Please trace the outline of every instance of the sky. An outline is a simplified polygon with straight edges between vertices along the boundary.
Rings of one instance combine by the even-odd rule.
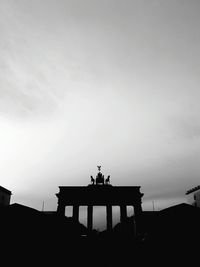
[[[102,165],[102,172],[106,175],[110,175],[112,185],[139,185],[143,194],[143,209],[152,209],[153,205],[156,210],[178,203],[186,202],[185,191],[199,184],[200,164],[200,92],[199,88],[200,78],[200,2],[196,0],[72,0],[0,0],[0,184],[12,191],[11,203],[17,202],[41,210],[43,203],[46,210],[56,210],[57,206],[56,194],[60,185],[89,185],[91,175],[97,175],[97,165]]]

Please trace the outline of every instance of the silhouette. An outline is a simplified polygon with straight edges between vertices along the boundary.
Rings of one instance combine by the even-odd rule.
[[[7,189],[1,186],[0,187],[0,206],[6,206],[10,204],[10,199],[12,194],[11,191],[10,191]]]
[[[162,257],[168,265],[172,263],[179,263],[181,259],[189,258],[190,264],[198,258],[199,249],[198,245],[198,241],[200,237],[200,208],[189,205],[184,203],[167,208],[160,211],[142,211],[141,206],[141,199],[143,195],[140,191],[140,186],[119,186],[105,185],[99,185],[94,183],[84,186],[59,186],[60,191],[56,195],[58,199],[58,209],[54,212],[44,212],[16,203],[9,205],[4,205],[0,206],[1,247],[1,260],[7,254],[8,248],[11,256],[9,260],[12,264],[23,263],[27,266],[27,262],[31,259],[33,263],[38,264],[38,262],[46,264],[51,263],[55,260],[56,264],[62,264],[64,260],[72,261],[74,266],[80,266],[79,260],[81,259],[82,263],[92,267],[97,259],[93,259],[92,255],[99,253],[98,262],[102,266],[118,264],[121,262],[123,266],[128,266],[133,260],[142,264],[160,264],[160,257]],[[104,232],[93,229],[93,205],[101,206],[105,204],[107,212],[107,228]],[[79,215],[79,205],[88,205],[88,223],[87,227],[80,223],[78,219]],[[116,205],[120,206],[120,221],[112,228],[112,205]],[[67,205],[73,205],[73,217],[65,217],[64,209]],[[127,217],[126,205],[133,205],[135,211],[133,216]],[[24,259],[26,255],[28,257],[28,261]],[[20,257],[14,257],[14,255],[20,255]]]
[[[112,216],[112,206],[120,206],[121,221],[124,221],[127,217],[127,205],[130,205],[134,207],[135,215],[135,222],[138,226],[133,229],[137,229],[137,234],[140,234],[139,217],[142,212],[141,199],[143,195],[140,191],[140,186],[112,186],[110,183],[110,174],[104,182],[104,175],[100,172],[101,166],[97,166],[99,171],[96,176],[96,180],[90,175],[91,183],[87,186],[59,186],[60,191],[56,195],[58,199],[57,213],[64,217],[66,206],[73,206],[73,218],[78,221],[79,217],[79,206],[87,206],[87,227],[90,232],[93,230],[93,206],[105,206],[106,210],[107,230],[111,232],[113,227]]]
[[[91,184],[94,185],[94,184],[99,185],[103,185],[107,184],[106,185],[110,184],[110,175],[105,179],[104,180],[104,176],[101,172],[101,166],[97,166],[98,170],[98,172],[96,176],[96,179],[93,178],[93,176],[89,176],[91,177]]]
[[[101,166],[97,166],[98,170],[98,172],[96,176],[96,185],[100,185],[100,184],[104,185],[104,176],[101,172]]]
[[[97,186],[99,184],[104,184],[104,177],[101,172],[99,172],[96,177],[96,182]]]
[[[101,166],[97,166],[99,173],[101,170]]]
[[[94,186],[95,180],[93,177],[94,176],[91,176],[91,182]]]
[[[200,186],[197,186],[187,191],[186,193],[188,200],[189,203],[194,206],[199,207],[200,207]]]
[[[105,183],[105,184],[109,184],[110,182],[110,175],[106,178]]]

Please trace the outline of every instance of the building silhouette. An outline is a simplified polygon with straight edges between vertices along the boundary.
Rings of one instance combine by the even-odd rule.
[[[159,211],[142,211],[141,204],[142,194],[139,186],[112,186],[110,183],[110,175],[105,179],[99,168],[96,178],[91,177],[91,183],[86,186],[59,186],[60,191],[56,195],[58,199],[58,204],[57,211],[41,211],[16,203],[9,205],[10,201],[11,191],[4,188],[0,187],[1,192],[5,196],[3,206],[0,210],[0,223],[2,242],[1,251],[4,256],[9,248],[12,254],[20,255],[20,263],[28,254],[28,259],[27,263],[35,259],[37,264],[43,259],[45,264],[52,263],[52,257],[54,257],[56,264],[63,264],[63,261],[67,259],[73,262],[73,266],[80,266],[80,257],[83,264],[89,266],[93,266],[98,261],[103,266],[111,266],[117,264],[121,261],[123,266],[128,266],[132,260],[139,260],[142,265],[151,263],[155,265],[156,261],[160,264],[160,257],[166,261],[169,260],[168,266],[176,260],[179,262],[181,258],[187,255],[191,262],[194,257],[198,258],[198,247],[196,242],[200,237],[200,209],[194,206],[184,203],[179,204]],[[93,229],[93,206],[102,206],[106,206],[107,212],[107,230],[100,232]],[[88,207],[88,223],[87,228],[79,222],[79,207],[83,205]],[[112,206],[120,206],[121,221],[114,227],[112,227]],[[64,216],[65,206],[73,205],[73,217],[68,217]],[[127,216],[127,206],[134,206],[134,215],[130,217]],[[187,195],[200,192],[198,186],[187,192]],[[13,263],[16,264],[16,258],[12,257]],[[188,244],[191,250],[191,254],[188,250]]]
[[[1,186],[0,187],[0,206],[6,206],[10,205],[10,201],[12,193],[7,189]]]
[[[196,207],[200,207],[200,185],[198,186],[197,186],[191,189],[186,192],[188,203]]]

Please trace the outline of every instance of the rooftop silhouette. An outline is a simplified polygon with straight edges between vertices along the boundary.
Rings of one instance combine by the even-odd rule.
[[[198,190],[200,190],[200,185],[198,186],[197,186],[187,191],[186,194],[187,195],[194,192]]]
[[[44,212],[16,203],[9,205],[0,206],[0,226],[3,230],[1,236],[3,241],[1,244],[1,250],[4,255],[9,247],[10,253],[16,253],[23,257],[27,256],[37,262],[43,260],[45,264],[50,263],[54,260],[59,264],[63,263],[64,260],[72,260],[74,265],[78,266],[80,258],[82,259],[82,264],[92,265],[96,262],[106,265],[121,263],[126,266],[133,260],[139,260],[140,264],[145,263],[159,263],[158,258],[155,254],[162,256],[167,260],[179,261],[183,254],[190,256],[199,251],[195,241],[200,238],[200,209],[191,205],[183,203],[169,207],[160,211],[143,211],[140,208],[133,216],[128,217],[126,211],[126,205],[132,204],[136,206],[141,203],[142,194],[139,186],[123,187],[114,186],[104,183],[103,180],[98,180],[84,187],[70,187],[60,186],[60,192],[56,194],[58,198],[58,210],[55,212]],[[98,231],[92,228],[92,205],[107,205],[107,230],[103,231]],[[78,206],[84,204],[88,204],[88,223],[87,227],[79,222],[78,213]],[[112,216],[112,211],[111,207],[114,203],[120,205],[121,220],[113,227],[111,222]],[[74,205],[72,217],[66,217],[63,212],[65,205]],[[100,177],[97,175],[96,179]]]

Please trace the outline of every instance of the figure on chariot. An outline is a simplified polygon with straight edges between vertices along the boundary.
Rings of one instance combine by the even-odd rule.
[[[105,180],[104,176],[101,171],[101,166],[97,166],[98,170],[98,172],[96,176],[96,179],[93,178],[93,176],[91,176],[91,183],[92,185],[96,184],[97,185],[106,185],[110,184],[110,176],[109,174]]]

